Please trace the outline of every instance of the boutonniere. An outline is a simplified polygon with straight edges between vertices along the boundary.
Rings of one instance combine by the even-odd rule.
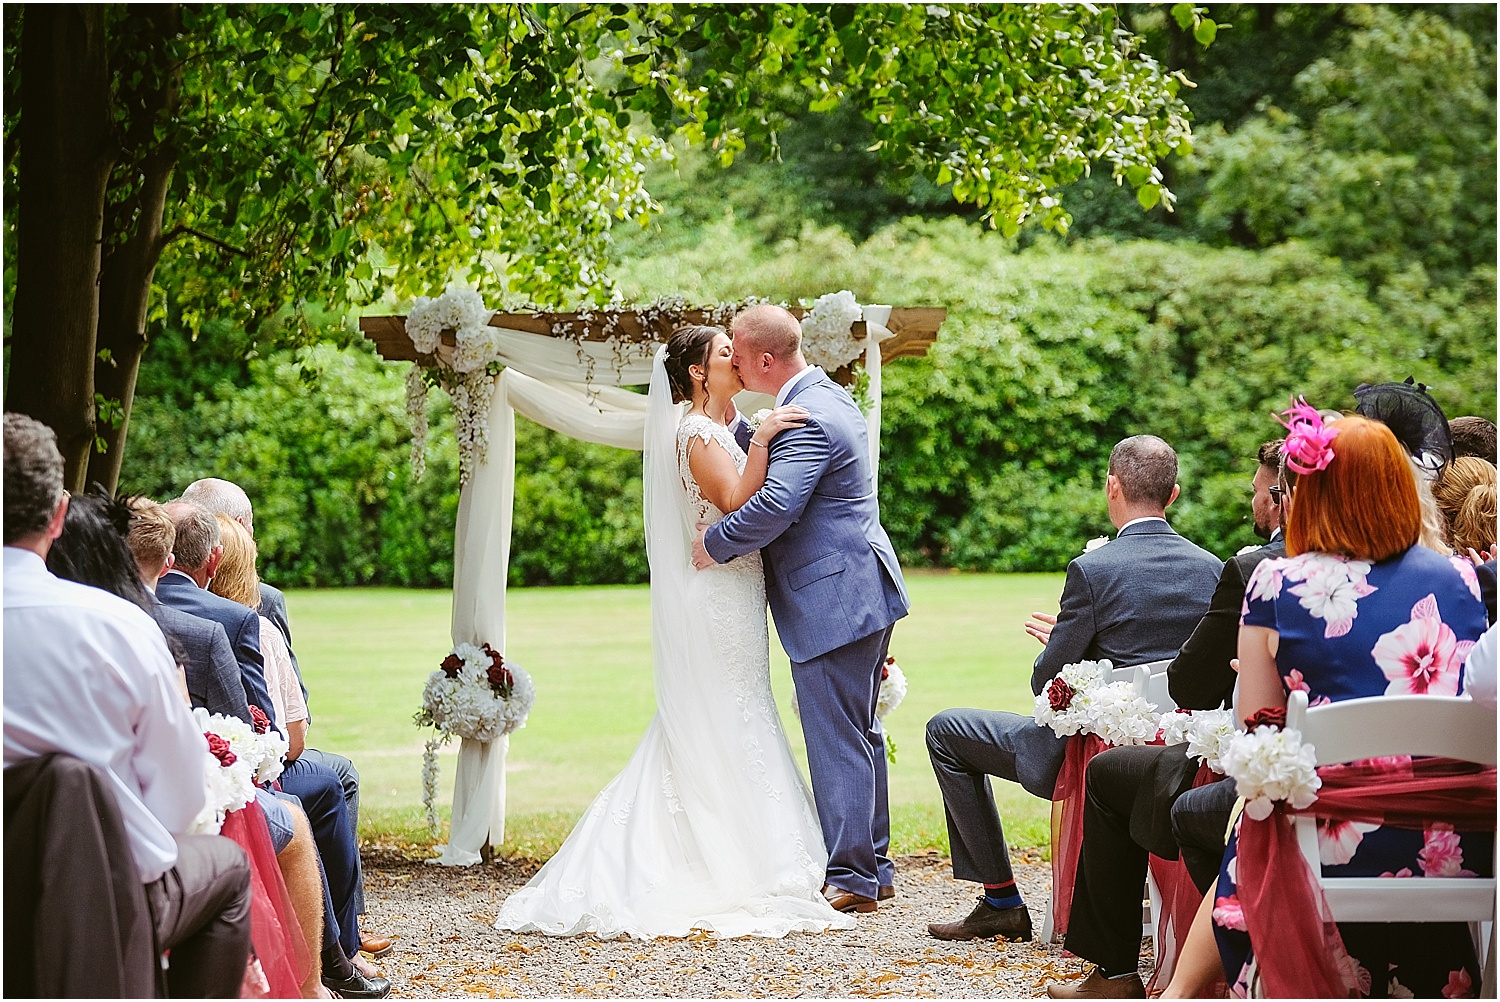
[[[1086,544],[1083,551],[1085,553],[1091,552],[1105,545],[1111,541],[1111,537],[1106,535],[1091,539]]]
[[[746,421],[753,430],[758,430],[765,420],[771,414],[770,409],[763,408],[746,417]]]

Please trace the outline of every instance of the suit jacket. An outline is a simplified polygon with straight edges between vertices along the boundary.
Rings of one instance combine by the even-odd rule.
[[[846,391],[821,372],[800,381],[787,398],[811,412],[805,426],[781,432],[771,443],[766,483],[747,503],[708,529],[703,545],[719,563],[760,549],[765,570],[767,595],[781,642],[793,662],[806,662],[890,626],[909,611],[904,580],[888,537],[880,522],[864,417]]]
[[[284,592],[261,581],[259,585],[261,597],[260,615],[270,621],[281,633],[286,642],[292,665],[302,692],[304,704],[308,704],[308,691],[300,673],[300,667],[292,645]]]
[[[1497,575],[1496,570],[1497,564],[1495,559],[1491,559],[1475,568],[1480,585],[1482,598],[1487,611],[1488,622],[1494,624],[1496,620],[1496,593]]]
[[[1214,709],[1228,703],[1237,677],[1229,663],[1237,654],[1237,639],[1247,581],[1257,565],[1267,559],[1286,556],[1284,536],[1278,536],[1274,541],[1248,553],[1234,556],[1225,563],[1208,609],[1168,669],[1169,692],[1176,705],[1186,709]]]
[[[224,628],[216,622],[193,615],[164,604],[158,599],[152,611],[156,621],[182,656],[192,706],[205,708],[210,712],[238,717],[248,723],[252,722],[238,664]]]
[[[165,998],[156,951],[154,925],[121,812],[106,777],[92,765],[65,754],[55,753],[20,761],[4,770],[4,992],[7,997]]]
[[[260,617],[256,611],[201,588],[189,577],[180,572],[170,571],[158,581],[156,595],[162,603],[190,614],[213,621],[223,627],[233,649],[240,673],[240,681],[248,702],[261,708],[274,725],[275,715],[265,679],[263,656],[259,647]]]
[[[1108,659],[1117,667],[1173,658],[1208,608],[1222,565],[1216,557],[1177,534],[1163,519],[1127,525],[1111,542],[1074,558],[1068,566],[1057,622],[1033,669],[1032,690],[1038,696],[1063,667],[1084,660]]]

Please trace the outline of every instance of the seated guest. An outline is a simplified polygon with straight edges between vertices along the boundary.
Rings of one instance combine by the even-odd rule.
[[[1409,377],[1403,383],[1361,384],[1354,392],[1357,414],[1386,424],[1407,455],[1415,480],[1421,517],[1420,545],[1444,555],[1453,552],[1447,541],[1446,525],[1432,492],[1432,483],[1455,457],[1449,424],[1440,405],[1427,392],[1426,386]]]
[[[275,721],[289,741],[288,762],[296,760],[303,752],[308,724],[307,708],[291,664],[287,646],[279,631],[268,619],[261,616],[261,644],[268,690],[276,712]],[[232,519],[219,515],[223,557],[209,586],[212,593],[259,611],[261,597],[256,570],[256,546],[248,531]]]
[[[1496,486],[1497,478],[1496,467],[1487,460],[1471,457],[1459,457],[1446,467],[1431,487],[1435,501],[1444,518],[1447,531],[1446,540],[1457,554],[1466,555],[1471,550],[1488,557],[1496,544],[1497,496]]]
[[[146,499],[135,499],[126,510],[129,520],[125,541],[149,604],[149,610],[181,655],[191,704],[211,712],[237,717],[248,723],[253,722],[232,647],[222,626],[215,622],[188,614],[160,602],[155,595],[156,582],[170,567],[175,528],[160,506]],[[106,588],[126,597],[122,588]],[[84,579],[58,571],[63,576]]]
[[[253,611],[210,593],[207,588],[223,556],[218,523],[213,515],[191,504],[172,501],[163,507],[175,530],[172,565],[157,582],[156,596],[164,604],[193,615],[216,622],[223,627],[233,648],[240,671],[240,680],[248,702],[273,719],[274,708],[265,683],[263,656],[260,649],[260,619]]]
[[[230,674],[226,680],[213,676],[212,684],[222,707],[204,706],[212,713],[232,713],[253,724],[238,677],[238,669],[221,626],[159,604],[145,581],[155,584],[169,558],[173,533],[171,522],[154,502],[138,499],[134,508],[98,493],[71,498],[62,532],[47,555],[48,568],[61,577],[108,591],[139,606],[158,620],[171,647],[175,638],[183,651],[206,651],[211,671],[224,664]],[[319,988],[321,965],[318,953],[322,926],[323,890],[310,828],[295,798],[257,788],[256,797],[293,906],[313,963],[304,990],[309,993]],[[206,705],[191,694],[202,689],[204,668],[197,656],[182,655],[181,662],[187,677],[187,697],[195,707]],[[129,548],[129,533],[134,535],[136,549]],[[140,565],[143,554],[149,554],[145,568]]]
[[[1142,435],[1122,440],[1111,452],[1105,489],[1110,520],[1120,531],[1115,539],[1074,559],[1068,567],[1058,616],[1037,615],[1025,628],[1045,645],[1032,670],[1032,691],[1039,694],[1063,667],[1084,660],[1108,659],[1120,667],[1174,657],[1207,609],[1223,564],[1216,557],[1175,533],[1165,519],[1166,508],[1178,497],[1176,454],[1158,437]],[[984,894],[970,915],[956,922],[929,925],[929,932],[938,939],[959,940],[1000,936],[1031,939],[1031,922],[1015,883],[989,776],[1015,781],[1033,795],[1051,799],[1067,741],[1035,723],[1031,716],[1001,711],[953,708],[936,715],[927,725],[927,748],[944,800],[955,878],[983,883]]]
[[[177,670],[160,629],[140,607],[102,590],[59,579],[46,569],[45,558],[54,540],[62,533],[69,500],[63,489],[63,463],[52,430],[27,416],[4,414],[4,760],[6,767],[58,751],[92,764],[108,777],[124,820],[155,929],[157,948],[171,951],[167,982],[173,997],[237,997],[250,955],[250,869],[244,852],[228,838],[185,834],[207,802],[202,770],[206,742],[177,690]]]
[[[280,780],[283,789],[299,798],[310,820],[326,880],[324,940],[322,954],[325,968],[324,985],[346,998],[381,998],[390,992],[389,982],[359,959],[360,945],[357,904],[362,881],[358,842],[338,778],[332,771],[302,754],[307,715],[278,631],[264,623],[263,642],[267,681],[277,719],[297,754],[290,753]],[[220,558],[210,585],[223,597],[245,608],[259,601],[253,539],[240,524],[221,517]]]
[[[1107,749],[1092,759],[1087,768],[1082,842],[1065,949],[1098,965],[1085,981],[1048,985],[1051,998],[1146,998],[1145,988],[1137,973],[1141,940],[1141,900],[1150,852],[1165,859],[1183,858],[1200,892],[1205,892],[1216,876],[1224,845],[1224,833],[1237,796],[1231,778],[1191,789],[1199,762],[1188,755],[1186,743],[1167,747],[1148,745]],[[1282,533],[1287,494],[1278,441],[1263,443],[1258,452],[1258,467],[1252,482],[1251,510],[1256,534],[1270,541],[1265,546],[1227,560],[1207,612],[1168,669],[1172,699],[1183,709],[1216,709],[1230,699],[1236,675],[1233,667],[1246,579],[1262,561],[1286,554]]]
[[[1264,561],[1250,578],[1238,644],[1240,667],[1239,713],[1246,718],[1264,709],[1284,708],[1289,688],[1303,689],[1313,703],[1387,695],[1458,694],[1465,652],[1485,631],[1485,617],[1472,567],[1461,558],[1440,556],[1418,544],[1422,520],[1415,482],[1400,444],[1386,426],[1357,416],[1339,420],[1331,444],[1292,456],[1307,472],[1300,476],[1286,531],[1288,557]],[[1458,983],[1480,984],[1469,929],[1458,923],[1340,923],[1344,944],[1370,981],[1369,996],[1449,996]],[[1319,833],[1324,875],[1331,876],[1455,876],[1492,870],[1493,835],[1349,825]],[[1239,912],[1235,875],[1237,834],[1231,836],[1214,894],[1213,927],[1227,980],[1243,993],[1253,976],[1254,948]],[[1202,990],[1174,979],[1170,994]]]
[[[183,498],[217,515],[228,517],[243,526],[254,537],[253,509],[248,496],[238,485],[222,479],[208,478],[193,482],[183,492]],[[262,581],[259,585],[260,596],[259,611],[261,616],[275,625],[284,639],[304,704],[310,703],[292,642],[285,599],[281,591]],[[345,756],[315,748],[305,748],[303,754],[309,761],[321,764],[339,776],[353,827],[357,832],[359,819],[359,775],[352,761]],[[361,933],[362,951],[377,957],[384,956],[393,948],[389,938]],[[361,880],[355,904],[356,913],[363,915],[365,910]]]
[[[1450,432],[1456,457],[1468,456],[1483,459],[1492,463],[1497,463],[1497,431],[1495,423],[1485,418],[1476,416],[1460,416],[1449,421]]]

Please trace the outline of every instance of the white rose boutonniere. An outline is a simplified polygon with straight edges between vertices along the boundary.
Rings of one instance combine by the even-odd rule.
[[[753,430],[758,430],[771,413],[770,409],[763,408],[746,417],[747,422]]]
[[[1083,552],[1088,553],[1093,551],[1105,545],[1111,541],[1111,536],[1105,535],[1089,540],[1085,545]]]

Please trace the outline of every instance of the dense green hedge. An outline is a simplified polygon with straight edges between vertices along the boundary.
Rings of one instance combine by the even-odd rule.
[[[1125,434],[1160,434],[1180,450],[1183,494],[1172,513],[1179,530],[1222,556],[1249,542],[1247,488],[1256,445],[1279,430],[1269,414],[1296,391],[1320,406],[1349,407],[1357,383],[1417,376],[1450,412],[1495,415],[1494,272],[1481,271],[1460,291],[1431,290],[1414,270],[1371,292],[1339,263],[1295,242],[1259,252],[1148,242],[1015,249],[959,220],[892,226],[857,247],[838,230],[812,230],[770,249],[726,222],[693,248],[624,263],[620,272],[631,297],[677,292],[700,302],[759,294],[792,299],[848,287],[866,302],[947,306],[950,317],[931,356],[887,367],[880,491],[885,522],[905,562],[987,570],[1058,570],[1089,538],[1109,530],[1100,488],[1109,447]],[[165,498],[198,476],[219,475],[241,482],[257,501],[257,530],[269,579],[286,584],[449,585],[456,490],[456,453],[445,398],[436,393],[426,478],[414,483],[407,465],[402,366],[383,364],[365,349],[323,346],[295,359],[286,353],[250,363],[247,387],[224,382],[189,401],[138,399],[123,486]],[[518,419],[518,485],[511,581],[556,584],[645,580],[638,454],[575,442]]]

